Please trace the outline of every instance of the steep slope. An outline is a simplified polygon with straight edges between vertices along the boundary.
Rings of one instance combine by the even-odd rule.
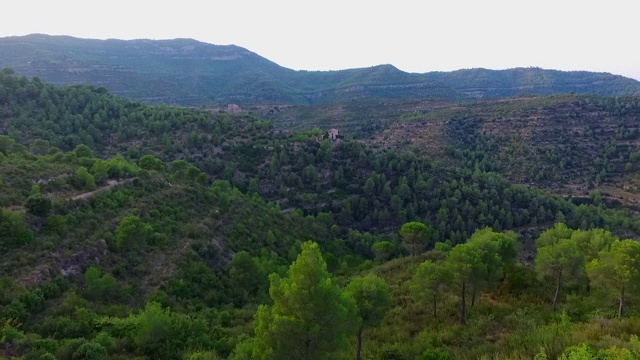
[[[36,76],[59,85],[80,83],[106,87],[114,94],[148,102],[188,105],[200,105],[228,103],[312,104],[365,99],[438,99],[461,100],[485,97],[508,97],[525,93],[552,94],[569,92],[620,95],[640,92],[640,82],[612,74],[581,72],[566,72],[536,69],[516,69],[497,71],[480,69],[464,70],[448,73],[435,72],[423,74],[405,73],[390,65],[335,71],[296,71],[282,67],[248,50],[234,45],[222,46],[209,44],[190,39],[156,40],[96,40],[35,34],[26,36],[0,38],[0,67],[9,67],[26,76]]]

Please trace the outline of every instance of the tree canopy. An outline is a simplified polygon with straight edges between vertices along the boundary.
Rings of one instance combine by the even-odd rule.
[[[403,224],[400,230],[400,234],[413,255],[417,255],[432,243],[431,235],[432,237],[432,230],[426,225],[422,223],[418,222],[410,222]]]
[[[348,347],[347,336],[355,331],[358,327],[357,309],[355,301],[331,281],[317,243],[307,242],[302,244],[302,251],[290,267],[286,279],[274,274],[270,276],[271,285],[269,292],[273,302],[273,306],[261,305],[256,315],[255,328],[257,342],[254,352],[255,357],[263,359],[333,359]]]
[[[358,328],[357,360],[361,359],[362,339],[362,332],[365,327],[376,326],[382,321],[388,308],[390,307],[392,302],[386,282],[376,275],[370,274],[364,277],[356,277],[348,284],[345,290],[347,294],[354,299],[357,307],[357,311],[361,324],[359,330]]]

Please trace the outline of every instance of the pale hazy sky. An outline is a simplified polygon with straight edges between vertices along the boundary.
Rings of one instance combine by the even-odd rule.
[[[301,0],[187,0],[175,1],[101,0],[10,0],[3,4],[0,36],[24,35],[32,32],[90,38],[148,39],[190,38],[216,44],[234,44],[244,47],[288,68],[310,70],[328,70],[391,64],[405,71],[416,72],[482,67],[493,69],[535,66],[552,69],[602,71],[640,79],[640,4],[633,0],[581,1],[568,0],[510,1],[486,0],[421,0],[366,1],[346,0],[305,1]]]

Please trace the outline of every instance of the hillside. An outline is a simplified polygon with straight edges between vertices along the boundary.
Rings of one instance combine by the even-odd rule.
[[[436,72],[423,74],[405,73],[390,65],[382,65],[368,68],[333,71],[296,71],[282,67],[250,51],[237,46],[219,46],[188,39],[160,40],[95,40],[33,34],[21,37],[8,37],[0,39],[0,67],[9,67],[21,74],[57,84],[88,84],[105,87],[114,94],[146,102],[176,104],[189,106],[233,103],[248,104],[313,104],[362,99],[437,99],[460,100],[490,97],[507,97],[525,94],[589,93],[614,96],[640,92],[640,82],[606,73],[568,72],[537,69],[515,69],[496,71],[480,69],[463,70],[447,73]]]
[[[626,293],[626,314],[616,311],[618,289],[598,280],[598,269],[585,264],[601,256],[610,265],[620,261],[610,255],[623,238],[640,239],[640,216],[628,205],[612,204],[596,194],[591,198],[563,197],[510,181],[494,170],[489,160],[501,143],[484,139],[504,128],[486,119],[501,114],[503,121],[519,121],[530,116],[565,121],[556,115],[576,110],[576,127],[588,116],[603,126],[592,131],[609,137],[620,118],[630,125],[637,114],[635,98],[620,99],[570,95],[484,101],[463,106],[427,101],[420,111],[405,112],[420,102],[410,101],[386,114],[398,124],[385,126],[387,139],[362,141],[345,137],[330,141],[323,130],[293,131],[274,129],[274,124],[253,114],[232,114],[137,102],[111,95],[103,88],[85,85],[58,86],[0,70],[0,318],[1,358],[50,359],[262,359],[264,334],[279,334],[258,324],[273,320],[267,313],[288,298],[296,302],[325,289],[327,297],[311,298],[299,308],[327,319],[333,295],[354,308],[355,297],[342,289],[367,273],[378,274],[389,289],[388,309],[376,324],[365,327],[364,358],[387,360],[420,358],[437,359],[528,359],[539,353],[554,358],[586,342],[594,347],[583,351],[630,355],[605,359],[633,359],[640,351],[636,334],[640,334],[640,298],[632,285]],[[306,343],[307,325],[322,339],[336,333],[343,339],[328,348],[336,360],[355,357],[356,329],[344,334],[337,327],[319,327],[316,315],[280,327],[291,347]],[[538,269],[539,248],[559,243],[577,258],[558,298],[560,312],[551,310],[555,277]],[[445,268],[437,316],[431,317],[431,301],[411,289],[419,264],[427,260]],[[441,157],[425,156],[419,145],[407,152],[407,132],[415,132],[417,141],[425,140],[417,130],[435,120],[441,119]],[[472,269],[468,291],[468,316],[460,323],[459,269]],[[413,236],[402,229],[418,221],[426,232]],[[501,165],[522,162],[519,153],[508,153]],[[628,159],[622,150],[610,159],[613,167]],[[344,314],[340,323],[359,323],[352,313]],[[368,106],[354,104],[344,110],[360,113]],[[563,155],[573,162],[588,161],[570,152]],[[635,252],[637,241],[626,239],[622,244]],[[318,255],[313,262],[304,261],[310,248]],[[621,134],[633,140],[636,133],[630,128]],[[297,275],[295,269],[314,272],[309,276]],[[598,144],[588,151],[588,158],[599,151]],[[640,268],[633,259],[626,265]]]
[[[636,207],[639,203],[637,178],[640,125],[639,97],[609,97],[567,94],[550,96],[531,96],[503,99],[491,99],[462,103],[439,101],[396,100],[378,101],[353,101],[311,106],[266,107],[251,109],[274,121],[275,126],[303,130],[335,127],[346,137],[354,136],[376,147],[410,150],[420,155],[449,164],[465,164],[497,172],[514,182],[544,188],[563,195],[585,196],[596,188]]]
[[[468,69],[449,72],[434,72],[423,74],[427,80],[444,84],[472,98],[502,98],[533,94],[542,95],[565,94],[571,92],[582,94],[592,94],[612,96],[638,94],[638,81],[618,75],[581,71],[562,71],[537,68],[519,68],[504,70],[491,70],[479,68],[477,69]]]
[[[444,121],[447,125],[426,133],[442,139],[427,158],[425,152],[407,153],[406,146],[387,145],[381,140],[368,143],[344,138],[334,142],[326,140],[322,131],[302,132],[274,131],[269,122],[247,114],[221,114],[192,109],[145,105],[109,95],[100,89],[84,86],[58,88],[50,84],[11,75],[6,71],[0,75],[0,82],[5,90],[0,115],[3,131],[26,146],[36,149],[39,143],[69,152],[84,143],[101,156],[125,155],[133,160],[148,153],[168,163],[178,159],[184,160],[215,179],[227,180],[243,191],[257,192],[268,200],[277,202],[285,209],[301,208],[308,213],[329,212],[334,214],[338,224],[360,230],[391,229],[416,216],[437,224],[440,237],[464,238],[476,228],[489,225],[501,228],[525,227],[552,221],[560,210],[566,217],[573,204],[535,192],[531,192],[508,182],[500,175],[488,172],[482,175],[473,173],[478,166],[481,171],[495,170],[484,162],[477,164],[475,157],[491,149],[473,148],[482,144],[474,129],[478,125],[476,120]],[[470,196],[470,202],[443,203],[456,189]],[[509,206],[490,195],[491,185],[507,192]],[[476,220],[478,203],[492,208],[491,214]],[[515,203],[509,190],[525,193],[526,201]],[[505,159],[517,164],[523,163],[519,154],[512,154]],[[484,109],[494,103],[480,103],[466,110]],[[463,218],[456,222],[442,221],[444,211],[454,219]],[[415,141],[422,139],[420,132],[411,127],[406,127],[415,133]],[[576,161],[589,161],[590,155],[583,158],[577,155]],[[537,101],[548,101],[550,107],[554,98],[544,98]],[[402,135],[402,145],[406,144],[407,135]],[[394,134],[387,141],[397,141]],[[594,225],[605,221],[599,218]],[[429,184],[440,184],[437,189]],[[390,127],[389,131],[402,128]]]

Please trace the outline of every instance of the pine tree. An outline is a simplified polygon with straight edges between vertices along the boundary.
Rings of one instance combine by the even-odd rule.
[[[334,359],[348,347],[347,336],[358,328],[359,324],[356,305],[353,299],[332,282],[317,244],[310,241],[302,244],[302,252],[288,270],[288,277],[280,278],[276,273],[270,276],[270,295],[273,300],[273,306],[262,305],[259,307],[254,325],[256,334],[256,345],[254,349],[254,357],[261,359],[297,359],[301,360],[322,359]]]

